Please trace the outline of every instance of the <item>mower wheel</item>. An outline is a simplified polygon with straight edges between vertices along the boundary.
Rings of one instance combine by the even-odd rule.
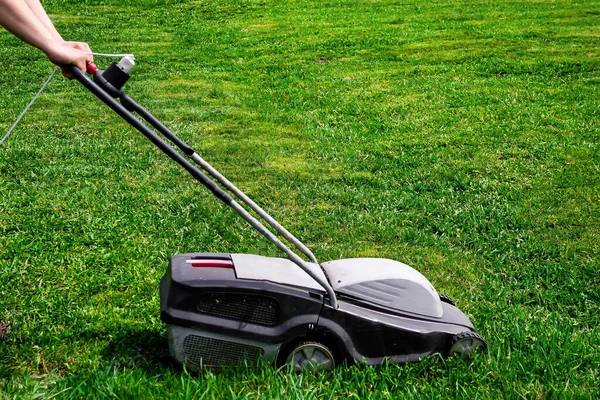
[[[299,373],[305,370],[311,371],[332,370],[335,366],[335,359],[330,349],[326,346],[317,342],[302,342],[293,348],[286,360],[286,365],[290,368]]]
[[[476,352],[485,352],[487,348],[487,345],[483,337],[476,333],[471,331],[465,331],[454,336],[451,342],[451,347],[449,353],[450,357],[458,355],[463,358],[469,358]]]

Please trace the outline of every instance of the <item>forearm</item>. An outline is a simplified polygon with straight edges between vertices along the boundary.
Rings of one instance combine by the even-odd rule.
[[[63,75],[70,78],[71,74],[66,66],[73,65],[85,72],[87,63],[93,62],[91,50],[87,43],[79,42],[65,42],[57,31],[44,10],[39,0],[0,0],[0,24],[16,36],[33,46],[43,51],[51,62],[62,67]]]
[[[52,47],[56,45],[57,40],[44,24],[38,18],[29,7],[25,0],[0,0],[0,24],[16,36],[33,46],[47,53]]]
[[[40,0],[25,0],[25,1],[30,9],[34,14],[37,18],[45,27],[58,42],[63,41],[63,39],[54,26],[47,14],[40,2]]]

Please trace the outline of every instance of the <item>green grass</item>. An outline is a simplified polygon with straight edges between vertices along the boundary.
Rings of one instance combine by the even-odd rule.
[[[441,291],[451,295],[489,342],[489,353],[468,362],[431,357],[415,364],[374,367],[357,366],[315,376],[280,373],[268,366],[191,375],[174,367],[169,360],[164,327],[158,316],[158,282],[172,253],[199,251],[280,254],[246,225],[78,84],[56,77],[0,151],[0,318],[11,330],[0,344],[0,398],[370,398],[594,398],[600,386],[600,68],[600,1],[301,1],[86,1],[52,0],[44,3],[65,38],[88,41],[96,52],[134,52],[138,61],[127,91],[312,248],[320,260],[368,256],[392,258],[414,265]],[[42,54],[2,31],[0,37],[0,132],[1,137],[52,70]]]

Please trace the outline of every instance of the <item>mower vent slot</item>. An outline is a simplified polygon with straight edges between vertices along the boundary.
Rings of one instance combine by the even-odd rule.
[[[279,304],[275,299],[264,296],[233,293],[213,293],[203,294],[196,303],[196,309],[200,312],[206,314],[214,315],[246,322],[272,326],[276,323],[277,318],[279,311]]]
[[[229,341],[196,335],[189,335],[184,338],[183,344],[183,348],[186,359],[190,362],[199,366],[214,367],[239,364],[244,362],[244,360],[250,363],[255,362],[262,356],[263,351],[261,348]]]

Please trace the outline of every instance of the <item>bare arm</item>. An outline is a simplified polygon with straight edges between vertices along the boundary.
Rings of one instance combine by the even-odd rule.
[[[63,41],[63,39],[54,26],[47,14],[40,2],[40,0],[25,0],[26,4],[36,17],[44,26],[57,41]]]
[[[16,36],[33,46],[47,53],[56,42],[55,38],[52,35],[39,19],[35,15],[28,6],[26,2],[22,0],[0,0],[0,24]]]
[[[92,56],[85,53],[92,52],[86,43],[76,42],[65,42],[55,28],[38,0],[0,0],[0,24],[20,39],[41,50],[46,54],[50,61],[57,65],[62,66],[72,64],[85,71],[87,62],[93,62]],[[63,75],[70,77],[68,73],[63,69]]]

